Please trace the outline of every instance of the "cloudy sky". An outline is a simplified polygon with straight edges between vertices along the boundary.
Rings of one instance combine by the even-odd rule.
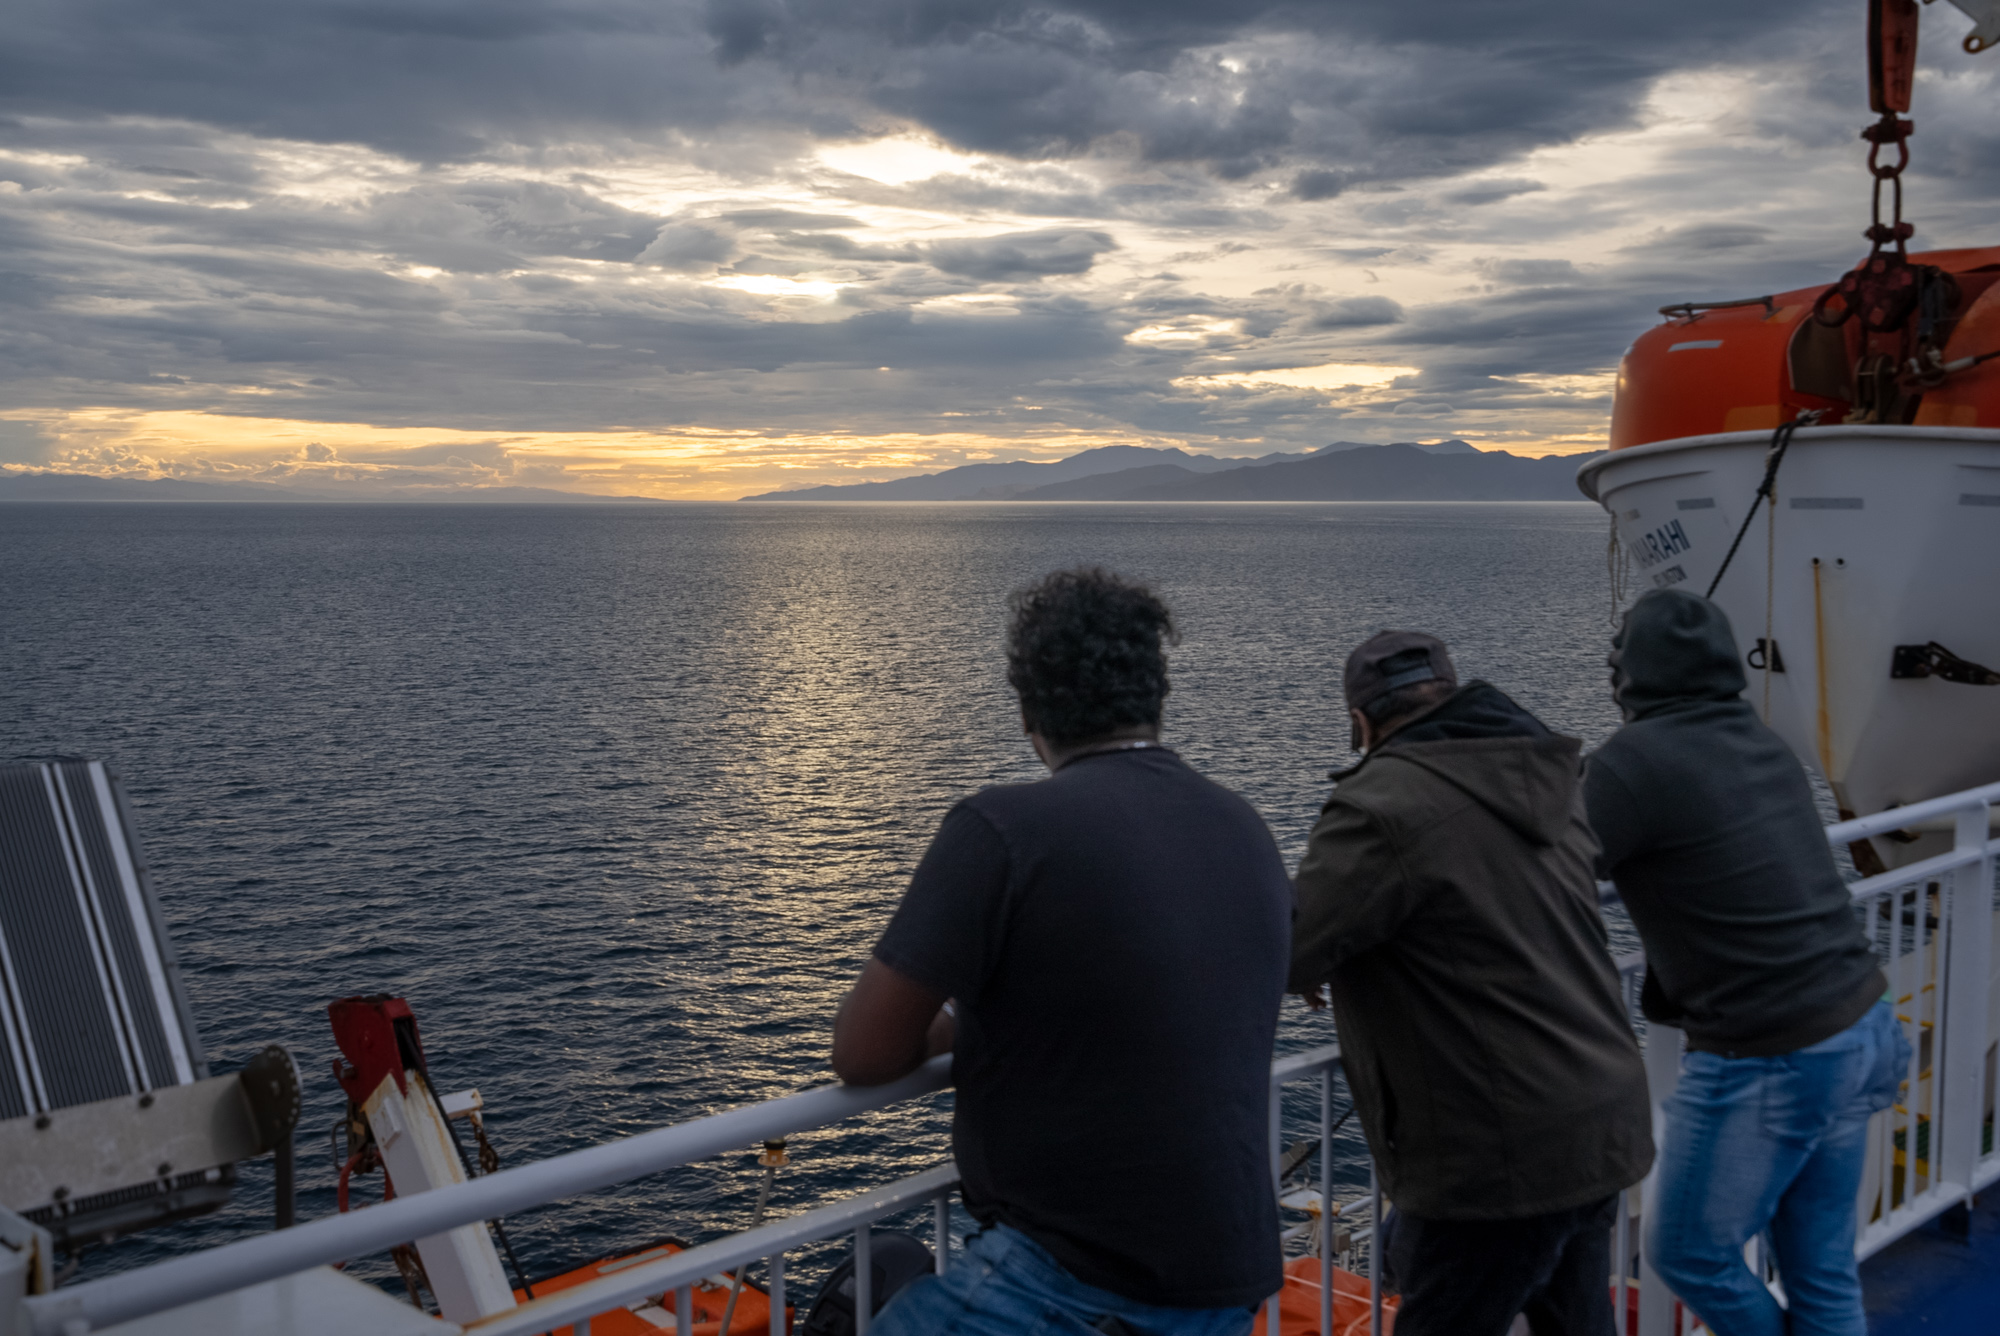
[[[10,0],[0,18],[0,466],[376,488],[412,484],[511,485],[710,498],[1128,443],[1246,456],[1346,440],[1463,439],[1536,455],[1597,447],[1617,356],[1663,301],[1756,294],[1833,277],[1865,249],[1863,0],[1304,0],[1057,0]],[[1927,9],[1909,206],[1924,246],[1990,243],[2000,164],[2000,53],[1964,54],[1965,17],[1942,3]]]

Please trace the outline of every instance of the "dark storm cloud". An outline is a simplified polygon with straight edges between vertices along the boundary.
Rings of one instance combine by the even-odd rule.
[[[723,123],[733,112],[732,88],[706,50],[710,43],[687,6],[614,0],[407,0],[392,6],[359,6],[321,0],[279,5],[237,0],[157,5],[146,0],[24,0],[0,12],[0,108],[26,114],[74,117],[117,115],[176,118],[305,140],[362,142],[424,158],[462,156],[493,140],[531,141],[593,128],[647,133],[663,125],[702,127]]]
[[[930,249],[931,264],[944,272],[985,281],[1006,281],[1087,273],[1099,255],[1116,248],[1116,242],[1105,231],[1056,231],[1020,233],[939,243]]]
[[[644,137],[775,115],[838,133],[860,106],[905,115],[962,147],[1030,156],[1076,152],[1103,135],[1134,135],[1149,159],[1204,162],[1227,176],[1297,156],[1373,178],[1460,167],[1621,119],[1654,73],[1721,52],[1820,7],[1811,0],[1780,0],[1757,6],[1702,0],[1672,6],[1468,1],[1421,6],[1379,3],[1126,4],[1084,0],[1049,7],[990,0],[665,0],[408,0],[396,6],[220,0],[164,6],[143,0],[23,0],[0,15],[0,110],[36,115],[173,117],[314,141],[358,141],[426,158],[464,156],[491,142],[534,143],[608,130]],[[799,72],[858,103],[802,105],[786,75]],[[1248,45],[1232,69],[1207,49],[1234,42]]]
[[[1547,190],[1546,184],[1531,180],[1508,179],[1477,182],[1464,188],[1444,193],[1441,198],[1447,203],[1474,207],[1507,199],[1523,194]]]
[[[0,8],[0,378],[12,406],[190,407],[372,423],[453,422],[481,432],[689,423],[912,433],[1061,414],[1072,428],[1299,445],[1332,438],[1337,424],[1574,408],[1531,377],[1600,377],[1658,304],[1818,281],[1852,262],[1865,199],[1835,218],[1786,169],[1787,155],[1853,155],[1860,51],[1852,0],[1610,5],[1593,0],[1451,0],[1438,4],[1159,0],[409,0],[405,3],[25,0]],[[1751,60],[1762,87],[1710,141],[1665,150],[1644,181],[1600,189],[1527,154],[1630,128],[1664,75]],[[1926,226],[1985,225],[2000,148],[1979,79],[1925,84],[1916,175]],[[1366,403],[1278,387],[1201,388],[1232,369],[1361,361],[1421,369]],[[897,136],[984,155],[875,178],[828,147]],[[499,469],[507,447],[457,444],[408,462]],[[47,454],[49,435],[0,419],[0,463]],[[1957,38],[1936,7],[1926,59]]]
[[[1382,296],[1364,296],[1341,299],[1332,303],[1312,319],[1313,328],[1334,329],[1385,325],[1399,323],[1404,319],[1404,308],[1393,299]]]
[[[1653,75],[1712,57],[1825,8],[1815,0],[1749,6],[1710,0],[1675,6],[1469,1],[1424,6],[1340,3],[1143,5],[1076,0],[1058,7],[962,0],[710,0],[704,21],[725,63],[766,64],[841,80],[876,107],[907,117],[965,148],[1030,157],[1071,154],[1108,135],[1131,135],[1149,161],[1199,161],[1226,177],[1302,160],[1292,191],[1301,199],[1329,199],[1357,181],[1460,170],[1626,119]]]
[[[1635,254],[1649,254],[1681,258],[1701,256],[1758,246],[1772,239],[1774,234],[1770,227],[1736,222],[1703,222],[1665,229],[1628,249]]]

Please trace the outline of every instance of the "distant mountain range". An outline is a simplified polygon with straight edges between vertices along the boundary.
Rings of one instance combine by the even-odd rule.
[[[1305,454],[1274,453],[1252,459],[1196,455],[1176,448],[1105,446],[1050,463],[1017,462],[967,465],[936,473],[880,482],[804,488],[741,498],[746,501],[957,501],[1102,502],[1119,501],[1578,500],[1574,474],[1588,456],[1522,457],[1499,451],[1481,452],[1460,439],[1437,442],[1372,445],[1341,441]],[[370,488],[118,478],[0,469],[0,501],[81,501],[378,502],[592,504],[657,503],[648,498],[588,494],[533,487],[386,485]]]
[[[1305,455],[1273,454],[1257,458],[1222,458],[1192,454],[1177,448],[1111,446],[1092,449],[1053,463],[1017,462],[965,465],[937,473],[880,482],[808,487],[740,498],[747,501],[778,500],[1007,500],[1036,488],[1073,479],[1159,465],[1173,465],[1192,474],[1299,459]]]
[[[1008,500],[1044,502],[1081,501],[1579,500],[1575,471],[1587,456],[1522,457],[1502,451],[1482,452],[1460,439],[1427,444],[1401,443],[1375,446],[1342,441],[1307,454],[1272,454],[1251,460],[1194,455],[1178,449],[1119,446],[1090,450],[1057,462],[971,465],[932,474],[883,482],[807,488],[743,498],[748,501]]]
[[[0,501],[125,501],[418,502],[468,504],[491,503],[653,503],[651,498],[594,495],[531,487],[387,487],[371,490],[322,490],[262,483],[217,483],[176,479],[149,480],[60,473],[31,473],[0,470]]]

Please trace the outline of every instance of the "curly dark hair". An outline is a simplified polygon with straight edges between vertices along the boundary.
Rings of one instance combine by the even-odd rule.
[[[1150,589],[1096,567],[1054,572],[1010,596],[1007,642],[1008,681],[1018,694],[1027,725],[1058,745],[1073,745],[1135,724],[1158,725],[1163,701],[1170,690],[1164,646],[1178,642],[1169,609]]]

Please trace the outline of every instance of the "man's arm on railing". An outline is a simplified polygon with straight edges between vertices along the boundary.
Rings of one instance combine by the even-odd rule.
[[[847,1084],[866,1086],[880,1085],[907,1075],[931,1056],[950,1051],[955,1039],[955,1021],[944,1008],[945,997],[872,957],[839,1010],[835,1023],[831,1061],[835,1073]]]

